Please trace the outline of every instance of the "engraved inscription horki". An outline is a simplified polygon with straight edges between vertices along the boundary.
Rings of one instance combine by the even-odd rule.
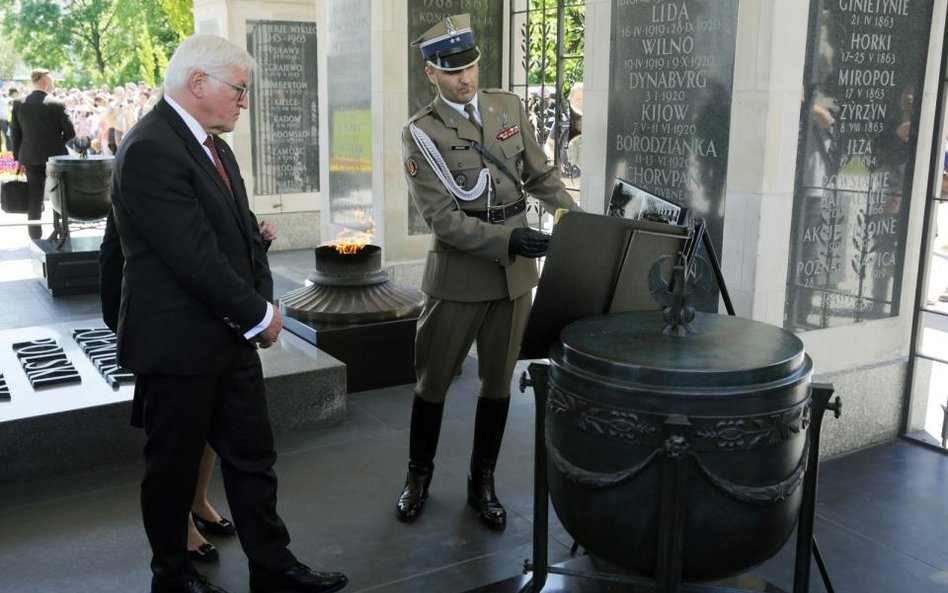
[[[905,247],[904,239],[912,186],[915,147],[920,111],[920,101],[933,0],[823,0],[818,15],[818,38],[807,45],[815,50],[807,62],[808,93],[801,114],[802,141],[799,145],[784,326],[797,331],[837,326],[897,315]]]

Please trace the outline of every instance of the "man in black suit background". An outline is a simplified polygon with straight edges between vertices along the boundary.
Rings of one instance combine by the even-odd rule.
[[[186,38],[168,62],[162,100],[126,135],[115,158],[112,189],[113,225],[120,242],[105,240],[104,249],[122,249],[125,272],[103,276],[103,294],[115,294],[111,283],[122,282],[117,328],[119,362],[137,374],[133,413],[147,431],[141,501],[144,526],[152,551],[152,593],[218,593],[223,591],[196,573],[186,551],[186,526],[205,440],[219,453],[226,494],[242,546],[249,559],[252,593],[337,591],[348,582],[341,573],[316,572],[299,562],[288,549],[289,535],[276,510],[275,452],[266,406],[262,369],[255,347],[267,348],[277,340],[282,324],[280,312],[272,304],[272,279],[258,226],[249,208],[246,190],[232,151],[216,134],[232,131],[242,109],[247,109],[253,60],[245,50],[211,34]]]
[[[30,75],[34,90],[22,101],[15,101],[12,108],[11,125],[14,157],[18,162],[21,170],[25,169],[27,178],[28,216],[29,220],[38,220],[42,216],[47,161],[49,157],[69,154],[65,143],[75,137],[74,127],[68,116],[64,104],[54,99],[51,94],[55,87],[54,80],[47,69],[34,69]],[[42,235],[41,225],[29,225],[28,230],[30,238],[38,238]],[[58,234],[60,222],[58,215],[54,215],[54,227]]]

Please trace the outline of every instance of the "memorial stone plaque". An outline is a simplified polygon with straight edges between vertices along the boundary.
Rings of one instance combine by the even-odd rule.
[[[801,331],[846,325],[898,315],[899,301],[921,102],[933,0],[812,0],[805,75],[805,95],[801,115],[801,139],[798,150],[784,326],[789,330]]]
[[[702,1],[614,0],[612,10],[612,31],[606,171],[609,201],[614,179],[620,178],[679,206],[691,208],[694,215],[704,219],[715,250],[721,251],[738,1],[730,0]],[[706,311],[717,311],[718,291],[713,282],[701,282],[695,289],[695,308]],[[710,267],[703,277],[712,278]]]
[[[119,364],[117,356],[117,337],[111,330],[104,328],[76,328],[71,332],[74,339],[96,369],[110,385],[113,389],[117,389],[123,384],[135,383],[135,377],[133,373]]]
[[[372,88],[371,65],[371,0],[331,0],[328,4],[327,66],[329,123],[329,146],[330,222],[348,229],[363,231],[375,228],[371,220],[372,202],[372,154],[371,101]]]
[[[257,196],[319,191],[319,164],[317,70],[317,45],[316,24],[311,22],[279,21],[247,21],[247,45],[257,64],[250,104],[254,192]]]
[[[43,338],[30,341],[14,343],[12,347],[31,385],[35,388],[54,386],[81,382],[81,377],[56,340],[49,338]]]
[[[470,14],[472,27],[481,56],[479,63],[481,88],[500,88],[502,83],[503,3],[489,0],[408,0],[408,41],[406,45],[408,53],[408,94],[409,108],[406,119],[429,103],[438,92],[425,75],[425,62],[418,48],[409,44],[444,18],[463,13]],[[408,231],[410,235],[425,234],[430,232],[416,207],[409,199]]]

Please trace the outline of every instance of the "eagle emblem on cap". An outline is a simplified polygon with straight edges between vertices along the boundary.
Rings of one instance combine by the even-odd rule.
[[[446,30],[448,34],[455,34],[458,30],[453,22],[451,17],[446,17],[444,22],[445,23]]]

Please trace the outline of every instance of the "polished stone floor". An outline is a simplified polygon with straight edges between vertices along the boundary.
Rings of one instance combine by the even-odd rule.
[[[422,519],[408,526],[394,519],[393,504],[404,477],[412,386],[405,385],[350,395],[347,419],[333,427],[284,435],[278,439],[279,509],[291,531],[295,554],[315,566],[346,572],[352,581],[346,591],[384,593],[451,592],[514,593],[528,580],[521,574],[524,560],[532,557],[533,397],[516,389],[498,471],[498,491],[509,512],[509,528],[500,534],[483,529],[465,504],[465,479],[476,396],[476,361],[468,359],[449,396],[431,497]],[[836,590],[840,593],[944,593],[948,588],[948,457],[901,440],[826,460],[822,465],[815,531]],[[0,591],[7,593],[119,593],[148,591],[149,554],[138,511],[139,464],[0,484]],[[0,329],[94,317],[99,308],[93,295],[52,298],[32,279],[0,280]],[[793,538],[781,552],[745,577],[740,586],[747,590],[792,591]],[[247,592],[247,567],[236,539],[217,539],[221,561],[205,568],[211,580],[233,592]],[[543,592],[611,593],[643,590],[632,586],[571,577],[551,576]],[[311,251],[273,253],[273,266],[284,289],[309,271]],[[550,533],[550,561],[584,571],[590,564],[588,557],[570,558],[571,539],[553,517]],[[22,254],[12,248],[0,250],[0,273]],[[212,484],[212,500],[227,509],[218,474]],[[0,463],[9,456],[29,456],[30,450],[0,450]],[[810,592],[826,592],[814,566]]]

